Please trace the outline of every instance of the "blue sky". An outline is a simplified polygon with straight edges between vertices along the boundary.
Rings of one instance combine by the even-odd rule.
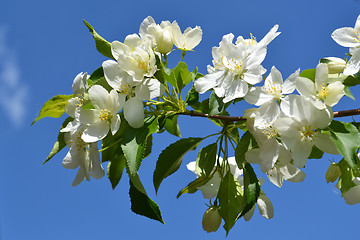
[[[7,1],[1,3],[0,26],[0,121],[2,133],[0,140],[2,150],[0,173],[0,240],[48,239],[153,239],[225,239],[225,232],[221,227],[217,233],[207,234],[201,228],[202,215],[206,208],[201,192],[176,199],[177,192],[196,177],[184,165],[195,160],[196,152],[187,154],[179,171],[163,182],[157,196],[152,185],[152,175],[158,154],[177,138],[166,134],[156,136],[152,155],[144,160],[140,172],[140,176],[150,196],[159,204],[166,224],[164,225],[131,212],[128,194],[129,185],[127,177],[123,178],[114,192],[107,178],[82,183],[76,187],[70,186],[77,171],[64,169],[60,164],[67,151],[62,151],[47,164],[42,165],[56,138],[58,129],[63,119],[43,119],[30,128],[44,102],[55,95],[72,93],[71,85],[74,78],[79,72],[92,72],[106,59],[96,51],[92,37],[81,20],[90,22],[100,34],[109,41],[118,40],[123,41],[126,35],[138,32],[139,24],[150,14],[158,23],[164,20],[177,20],[181,28],[201,26],[203,33],[203,42],[184,58],[190,69],[198,66],[200,72],[206,73],[206,66],[212,62],[211,48],[218,45],[223,35],[231,32],[236,36],[249,37],[250,33],[261,39],[273,25],[279,24],[281,33],[268,47],[268,53],[263,65],[269,71],[274,64],[286,78],[297,69],[315,68],[320,58],[329,56],[344,57],[347,49],[336,44],[330,36],[335,29],[346,26],[353,27],[360,12],[360,0],[299,1],[293,2],[283,0],[225,1],[218,2],[185,0],[180,2],[158,1],[67,1]],[[246,238],[289,239],[332,239],[351,237],[357,234],[359,206],[347,206],[333,184],[326,184],[324,177],[330,160],[339,160],[335,157],[327,155],[321,160],[310,160],[305,170],[306,177],[303,183],[285,183],[281,189],[268,182],[262,188],[274,204],[275,216],[270,220],[263,219],[257,211],[250,222],[238,221],[226,239]],[[181,117],[182,137],[203,136],[218,130],[205,119]],[[355,108],[360,104],[344,98],[335,110]],[[234,114],[241,115],[244,107],[232,108]],[[176,64],[177,57],[169,56],[169,60]],[[358,90],[354,90],[355,97],[360,97]],[[259,176],[266,177],[258,170]]]

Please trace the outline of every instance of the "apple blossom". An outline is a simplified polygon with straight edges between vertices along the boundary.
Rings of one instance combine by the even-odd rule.
[[[105,174],[104,170],[101,165],[100,157],[97,145],[97,143],[88,143],[84,142],[81,136],[85,126],[81,125],[83,126],[77,128],[77,131],[73,132],[68,129],[63,129],[63,132],[65,132],[65,141],[67,145],[70,149],[64,159],[62,164],[64,168],[70,169],[74,169],[79,167],[77,174],[71,186],[76,186],[81,183],[85,179],[90,182],[90,176],[96,179],[102,178]]]
[[[338,103],[341,97],[345,95],[343,82],[338,81],[334,81],[336,82],[329,83],[328,72],[328,68],[327,64],[323,63],[319,63],[317,67],[316,66],[315,82],[314,82],[307,78],[302,77],[298,77],[296,81],[296,88],[300,94],[307,98],[313,103],[316,108],[321,109],[325,109],[327,105],[332,107]]]
[[[115,134],[119,128],[120,124],[120,117],[118,113],[124,105],[125,97],[119,94],[113,89],[109,94],[106,89],[99,85],[93,85],[89,90],[89,95],[92,105],[96,108],[92,109],[81,109],[79,113],[79,121],[87,126],[82,135],[82,139],[86,142],[95,142],[100,140],[104,138],[108,133],[110,128],[112,134]]]
[[[176,21],[174,21],[171,25],[172,32],[173,36],[173,41],[176,47],[184,51],[188,51],[193,49],[194,48],[199,44],[202,39],[202,32],[201,28],[197,25],[194,29],[189,27],[183,32],[185,33],[181,33],[181,29]]]
[[[295,73],[291,74],[283,83],[282,74],[273,66],[269,75],[265,80],[264,86],[251,88],[249,92],[245,95],[244,99],[249,103],[261,107],[258,109],[258,113],[255,117],[255,126],[268,125],[274,122],[279,116],[281,111],[279,105],[281,101],[286,101],[285,94],[291,94],[295,89],[295,81],[301,72],[299,68]]]
[[[122,96],[126,96],[127,100],[125,101],[123,110],[125,118],[132,127],[137,128],[143,126],[144,120],[144,111],[143,100],[148,100],[157,97],[161,96],[164,92],[164,86],[157,79],[151,78],[146,78],[138,82],[133,81],[133,79],[127,73],[123,71],[118,63],[112,60],[106,60],[102,65],[104,72],[105,78],[108,83],[111,87],[119,92]]]
[[[280,118],[275,121],[273,125],[281,137],[281,141],[285,146],[291,152],[291,156],[294,161],[294,165],[299,168],[304,167],[314,145],[323,151],[332,154],[339,154],[338,150],[328,134],[323,133],[319,130],[326,128],[332,120],[333,115],[331,110],[325,109],[320,110],[317,108],[303,96],[293,95],[288,95],[290,101],[281,103],[282,111],[289,117]]]

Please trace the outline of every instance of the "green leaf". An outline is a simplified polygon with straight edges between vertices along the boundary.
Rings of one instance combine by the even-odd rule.
[[[345,80],[343,82],[344,85],[347,86],[355,86],[359,84],[360,84],[360,77],[358,74],[354,76],[353,75],[347,76]]]
[[[260,184],[256,175],[252,167],[249,163],[246,163],[244,169],[243,173],[244,181],[244,196],[246,203],[246,204],[241,214],[238,218],[240,218],[253,208],[254,204],[255,205],[260,194]]]
[[[229,232],[234,225],[237,219],[239,214],[243,211],[245,202],[242,194],[243,194],[240,183],[237,180],[231,173],[229,170],[221,182],[218,194],[219,204],[219,212],[220,216],[224,219],[225,223],[223,227],[226,231],[227,236]]]
[[[178,115],[174,115],[172,116],[166,117],[164,127],[169,133],[174,135],[178,137],[181,137],[181,134],[177,119],[178,119]]]
[[[89,87],[93,85],[99,81],[100,79],[104,78],[104,72],[102,67],[97,68],[92,74],[91,74],[89,79],[87,80]]]
[[[199,173],[202,176],[209,176],[213,170],[214,167],[216,162],[217,150],[217,143],[213,143],[201,149],[198,154],[196,161],[196,166],[198,171],[195,172]]]
[[[44,164],[49,161],[49,160],[66,146],[65,139],[64,140],[64,135],[65,133],[59,131],[59,133],[57,139],[57,140],[54,145],[50,153],[46,159],[43,163]],[[60,130],[66,127],[66,126],[69,122],[73,120],[73,118],[72,117],[68,117],[63,123],[61,126]]]
[[[186,96],[185,100],[185,104],[186,102],[187,104],[195,109],[196,109],[199,103],[198,100],[199,102],[199,93],[195,90],[194,85],[189,91]]]
[[[124,168],[125,168],[126,164],[126,160],[124,155],[118,154],[117,156],[112,158],[112,160],[108,163],[107,170],[108,177],[112,185],[112,188],[115,189],[115,188],[118,184],[122,176]]]
[[[339,188],[342,193],[343,194],[356,185],[353,181],[353,176],[354,178],[353,171],[353,170],[345,160],[343,159],[338,163],[339,169],[340,167],[341,174],[338,181],[338,184],[337,184]]]
[[[314,83],[315,79],[315,75],[316,69],[308,69],[304,70],[301,72],[299,76],[302,77],[308,78],[309,79],[313,81]]]
[[[242,136],[238,145],[237,146],[235,150],[235,157],[237,164],[240,169],[243,168],[243,167],[246,162],[245,156],[246,152],[254,148],[257,148],[258,146],[255,139],[249,131],[246,131]]]
[[[332,139],[336,145],[338,149],[351,168],[357,168],[358,162],[357,154],[357,150],[360,146],[360,135],[358,129],[352,124],[333,120],[329,127]]]
[[[347,86],[344,87],[345,96],[349,97],[350,98],[355,101],[355,98],[350,90],[351,89]]]
[[[130,178],[130,188],[129,192],[131,203],[131,210],[135,213],[149,218],[160,222],[164,224],[160,210],[158,206],[153,200],[149,198],[137,174],[136,175]]]
[[[39,115],[31,124],[32,125],[39,120],[45,117],[49,117],[58,118],[62,116],[64,114],[66,105],[69,99],[73,98],[75,96],[73,95],[57,95],[52,98],[45,103],[41,109]]]
[[[112,57],[111,47],[111,43],[107,41],[97,33],[94,29],[89,23],[84,20],[83,21],[84,23],[88,29],[91,34],[92,34],[95,41],[96,47],[98,51],[98,52],[107,57],[115,60],[113,56]]]
[[[146,139],[150,135],[158,131],[158,122],[156,117],[152,117],[145,119],[144,127],[138,128],[133,128],[129,126],[125,130],[122,137],[121,146],[123,152],[126,158],[127,162],[127,166],[129,170],[130,175],[135,175],[140,167],[142,160],[144,157],[145,147],[147,143]]]
[[[312,150],[309,157],[307,158],[310,159],[321,159],[323,156],[324,152],[319,149],[314,145],[312,148]]]
[[[212,175],[208,176],[201,176],[196,179],[195,180],[191,182],[177,194],[177,198],[178,198],[185,193],[191,194],[195,193],[198,189],[198,187],[200,187],[206,184],[212,177]]]
[[[224,104],[222,98],[217,97],[214,91],[213,91],[210,96],[209,101],[209,113],[210,115],[214,115],[223,113],[223,112],[230,104],[230,102],[225,104]]]
[[[149,156],[150,155],[152,150],[153,140],[152,134],[150,134],[147,138],[146,140],[145,151],[144,150],[143,158],[145,158]]]
[[[198,145],[204,138],[185,138],[177,141],[178,142],[173,143],[163,150],[158,159],[156,164],[156,168],[153,175],[153,183],[157,193],[159,187],[161,183],[164,179],[178,170],[182,162],[183,157],[188,151],[195,150]]]

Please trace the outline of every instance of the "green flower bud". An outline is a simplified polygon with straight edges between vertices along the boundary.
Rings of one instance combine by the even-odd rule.
[[[342,73],[346,67],[346,63],[343,59],[334,57],[328,57],[320,60],[321,63],[326,63],[328,66],[329,74],[335,74]]]
[[[339,167],[336,163],[332,163],[329,167],[326,173],[326,175],[325,177],[327,181],[327,183],[331,182],[335,182],[340,176],[341,175],[341,171]]]
[[[203,216],[202,223],[203,229],[207,232],[216,232],[220,226],[222,221],[222,219],[218,212],[218,207],[216,206],[210,206],[206,211]]]

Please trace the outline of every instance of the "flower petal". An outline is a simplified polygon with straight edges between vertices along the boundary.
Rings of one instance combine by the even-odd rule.
[[[262,192],[261,192],[257,201],[257,206],[258,204],[259,211],[262,216],[267,219],[271,219],[274,215],[274,209],[272,204],[269,198]]]
[[[352,205],[360,203],[360,185],[350,188],[347,192],[346,191],[343,195],[344,198],[346,203],[350,205]]]
[[[144,109],[143,102],[140,100],[135,98],[131,98],[125,102],[125,105],[123,109],[124,115],[125,118],[131,127],[135,128],[139,128],[143,126],[144,122]]]
[[[81,137],[84,142],[89,142],[87,143],[96,142],[102,140],[108,134],[109,130],[109,126],[107,121],[101,121],[101,122],[91,125],[86,129],[84,131]]]

